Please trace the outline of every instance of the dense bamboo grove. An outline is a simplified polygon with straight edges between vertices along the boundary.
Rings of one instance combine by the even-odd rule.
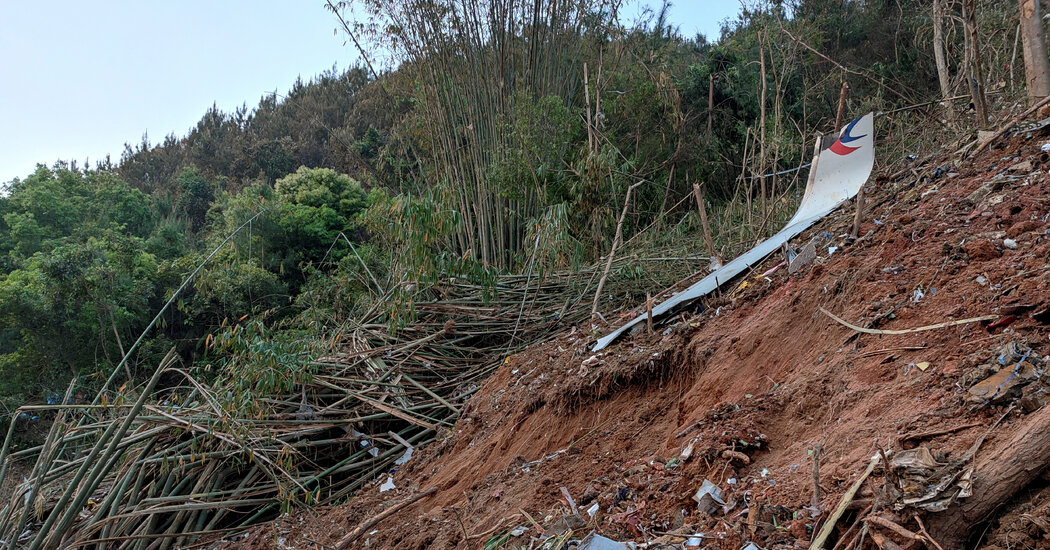
[[[546,198],[540,164],[522,166],[528,173],[515,175],[531,182],[498,181],[502,167],[515,154],[540,145],[525,140],[543,138],[514,131],[521,125],[550,117],[553,106],[535,106],[540,99],[549,97],[572,103],[585,83],[580,79],[586,52],[607,39],[615,21],[619,2],[582,0],[562,2],[500,0],[492,1],[464,0],[411,0],[400,2],[361,2],[369,23],[361,28],[369,42],[392,52],[395,60],[413,80],[417,105],[414,115],[426,137],[418,144],[434,194],[443,206],[458,211],[462,220],[452,235],[458,251],[472,251],[480,261],[503,269],[514,265],[516,251],[522,250],[527,222],[539,214]],[[556,155],[564,157],[566,144],[554,144]]]

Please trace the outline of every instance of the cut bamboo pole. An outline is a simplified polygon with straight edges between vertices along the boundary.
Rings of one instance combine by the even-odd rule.
[[[606,265],[598,284],[593,301],[591,311],[592,316],[598,313],[598,306],[602,292],[612,266],[616,250],[622,237],[623,224],[629,208],[631,195],[635,188],[643,183],[640,181],[631,185],[628,189],[625,196],[624,205],[618,220],[614,237],[607,259]]]

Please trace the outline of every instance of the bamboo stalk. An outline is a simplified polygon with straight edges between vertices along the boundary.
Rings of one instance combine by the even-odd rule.
[[[623,208],[617,224],[615,234],[607,259],[606,265],[599,281],[592,305],[591,312],[592,316],[598,312],[598,306],[601,295],[615,256],[616,250],[622,238],[622,234],[623,224],[627,214],[630,201],[630,197],[633,190],[644,182],[639,181],[633,184],[629,187],[626,193]]]

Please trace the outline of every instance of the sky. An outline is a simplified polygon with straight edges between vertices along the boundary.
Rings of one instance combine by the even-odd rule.
[[[183,137],[212,104],[227,112],[243,105],[253,108],[265,93],[285,93],[299,76],[306,80],[332,67],[342,70],[353,64],[358,55],[336,30],[337,20],[318,0],[107,0],[100,2],[53,0],[49,2],[5,2],[0,31],[0,183],[30,175],[38,163],[50,165],[57,160],[96,161],[109,155],[116,163],[126,143],[138,144],[146,132],[153,144],[172,132]],[[718,37],[720,21],[735,15],[741,7],[736,0],[673,0],[669,19],[686,37],[702,33],[712,40]],[[624,10],[630,20],[645,7],[660,5],[658,0],[640,0]]]

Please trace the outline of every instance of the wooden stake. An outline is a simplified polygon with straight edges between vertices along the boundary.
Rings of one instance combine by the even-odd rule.
[[[857,194],[856,199],[856,210],[851,235],[854,239],[858,237],[861,223],[862,215],[864,208],[865,200],[864,187],[862,185]]]

